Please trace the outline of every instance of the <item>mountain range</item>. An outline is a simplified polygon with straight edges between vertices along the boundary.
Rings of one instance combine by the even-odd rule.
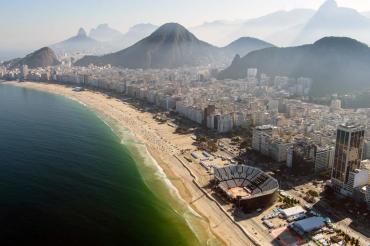
[[[134,44],[144,38],[148,36],[155,31],[158,27],[158,26],[150,24],[151,23],[141,23],[143,24],[138,24],[133,26],[125,33],[118,39],[114,40],[110,43],[114,43],[113,45],[116,49],[114,50],[120,50],[128,47]]]
[[[86,56],[76,62],[76,66],[86,66],[90,64],[101,65],[109,64],[127,68],[159,69],[164,68],[175,68],[185,66],[201,66],[227,64],[232,64],[218,74],[218,79],[237,79],[246,77],[247,68],[257,68],[260,73],[265,73],[271,76],[308,77],[313,78],[313,84],[311,95],[316,96],[361,89],[370,89],[370,69],[370,48],[365,44],[353,39],[345,37],[328,37],[322,38],[312,44],[284,48],[275,46],[270,43],[258,39],[247,37],[240,38],[221,48],[202,41],[184,27],[176,23],[167,23],[157,29],[149,35],[128,48],[112,53],[100,56]],[[4,63],[7,67],[19,67],[26,64],[31,68],[53,66],[60,63],[52,49],[45,47],[22,58],[14,59]],[[82,28],[76,36],[65,41],[65,43],[94,42],[99,42],[87,36]],[[328,1],[316,14],[320,16],[320,11],[332,11],[336,13],[338,8],[334,1]],[[315,19],[316,13],[311,19]],[[360,18],[356,20],[367,20]]]
[[[232,42],[228,45],[223,48],[225,53],[226,53],[226,56],[230,57],[230,58],[235,56],[236,55],[244,56],[251,52],[252,51],[263,49],[263,48],[274,47],[274,45],[270,43],[266,42],[262,40],[250,37],[242,37]]]
[[[50,46],[54,51],[60,54],[65,53],[82,53],[99,52],[102,48],[103,50],[102,44],[96,40],[88,36],[87,35],[86,31],[82,28],[81,27],[76,35],[61,42],[54,44]]]
[[[138,24],[131,27],[126,33],[122,33],[117,30],[112,28],[107,24],[103,24],[99,25],[91,30],[89,36],[90,37],[102,43],[101,45],[105,46],[107,53],[120,50],[128,47],[132,45],[138,41],[148,36],[158,28],[158,27],[149,23],[145,24]]]
[[[118,52],[98,57],[96,56],[86,56],[75,63],[75,65],[84,66],[91,64],[101,65],[106,64],[110,64],[116,66],[120,66],[128,68],[173,68],[181,66],[192,66],[209,64],[213,62],[218,54],[217,48],[209,44],[199,40],[182,26],[175,23],[169,23],[162,26],[149,36],[140,41],[128,48]]]
[[[296,37],[299,31],[310,18],[314,15],[315,11],[308,9],[296,9],[289,11],[279,11],[260,17],[248,20],[231,22],[229,21],[216,21],[204,24],[189,29],[204,40],[211,43],[219,46],[223,46],[240,37],[246,36],[255,37],[279,45],[289,45]]]
[[[300,31],[294,43],[297,44],[311,43],[325,36],[344,36],[354,38],[363,42],[370,43],[370,19],[353,9],[341,7],[340,8],[334,0],[327,0],[304,26]]]
[[[62,54],[66,53],[71,54],[83,54],[100,55],[109,53],[123,49],[128,47],[132,45],[138,41],[151,34],[157,27],[157,26],[150,24],[139,24],[135,25],[128,30],[128,32],[124,33],[112,28],[107,24],[101,24],[94,28],[91,29],[89,35],[87,35],[86,31],[82,28],[79,29],[78,34],[74,36],[58,43],[51,45],[50,47],[55,50],[58,54]]]
[[[244,21],[231,21],[219,20],[211,22],[206,22],[201,25],[189,28],[189,32],[190,31],[199,38],[220,47],[225,45],[240,37],[235,37],[235,35],[232,35],[240,26]]]
[[[108,26],[110,25],[106,24],[101,24],[96,27],[97,28],[93,28],[90,30],[89,37],[90,37],[98,41],[103,42],[110,42],[108,41],[119,39],[123,34],[119,31]]]
[[[335,0],[326,0],[317,11],[309,9],[295,9],[288,11],[279,11],[257,18],[246,20],[229,21],[221,20],[211,22],[207,22],[201,25],[189,28],[190,31],[200,39],[218,47],[222,47],[241,37],[254,37],[279,46],[287,46],[307,44],[311,43],[325,36],[344,36],[354,38],[362,42],[370,44],[370,13],[360,13],[353,9],[338,6]],[[124,34],[119,31],[108,26],[108,24],[101,24],[91,30],[88,36],[82,28],[79,34],[60,43],[50,46],[58,53],[78,53],[96,55],[101,55],[121,50],[130,46],[154,32],[159,27],[149,24],[139,24],[132,27]]]
[[[176,23],[168,23],[161,26],[149,36],[143,39],[132,46],[118,52],[100,56],[87,56],[77,61],[74,65],[81,66],[86,66],[90,64],[101,65],[109,64],[129,68],[175,68],[185,66],[197,66],[213,64],[229,63],[234,55],[238,53],[242,54],[246,54],[253,50],[274,46],[273,45],[253,38],[242,38],[223,48],[219,48],[200,40],[193,34],[184,27]]]
[[[19,68],[24,65],[26,65],[30,68],[46,67],[59,65],[61,63],[60,62],[57,58],[53,50],[48,47],[44,47],[40,49],[33,52],[29,54],[23,58],[19,58],[13,59],[2,64],[3,65],[9,68]]]
[[[222,46],[240,37],[247,36],[255,37],[275,44],[279,46],[287,46],[309,44],[321,38],[328,36],[344,36],[354,38],[363,42],[370,44],[370,13],[366,12],[362,13],[350,8],[339,7],[335,0],[326,0],[318,10],[304,9],[295,9],[288,11],[279,11],[257,18],[241,21],[232,22],[228,21],[215,21],[191,28],[189,29],[205,41]]]
[[[224,79],[228,78],[233,79],[246,78],[247,68],[257,68],[260,73],[265,73],[271,76],[308,77],[313,78],[313,86],[311,91],[311,95],[318,96],[336,92],[344,92],[359,89],[370,88],[370,84],[369,80],[370,76],[370,49],[367,45],[350,38],[340,37],[327,37],[319,40],[312,44],[286,48],[279,48],[275,47],[254,51],[243,57],[237,56],[229,67],[218,74],[219,79]]]

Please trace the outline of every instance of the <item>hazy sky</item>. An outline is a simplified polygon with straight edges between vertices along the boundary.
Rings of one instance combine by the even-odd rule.
[[[124,33],[132,25],[139,23],[152,23],[158,25],[168,22],[178,22],[188,27],[198,25],[206,21],[211,21],[219,19],[247,19],[264,15],[277,10],[289,10],[295,8],[307,8],[316,9],[322,4],[324,0],[129,0],[12,0],[1,0],[0,17],[0,50],[9,49],[32,49],[60,41],[75,34],[79,27],[84,27],[88,32],[92,27],[105,22]],[[337,0],[339,5],[354,8],[361,12],[370,10],[370,0]]]

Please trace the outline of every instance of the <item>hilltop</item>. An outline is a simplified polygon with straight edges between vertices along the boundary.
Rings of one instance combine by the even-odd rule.
[[[175,68],[185,66],[205,66],[211,64],[218,64],[227,63],[231,61],[235,54],[246,54],[254,50],[267,47],[271,47],[272,45],[261,40],[250,38],[242,38],[225,47],[220,48],[200,40],[193,34],[180,24],[174,23],[168,23],[161,26],[150,35],[133,45],[121,51],[101,56],[86,56],[75,63],[78,66],[86,66],[90,64],[101,65],[110,64],[114,66],[119,66],[129,68]]]
[[[294,47],[282,48],[273,47],[251,52],[242,58],[236,57],[230,66],[226,69],[220,72],[219,78],[224,79],[228,78],[235,79],[246,77],[247,68],[258,68],[259,72],[274,76],[309,77],[313,79],[312,95],[319,95],[336,92],[346,91],[370,87],[370,72],[368,68],[370,65],[370,47],[353,39],[342,37],[326,37],[317,41],[313,44]]]
[[[3,66],[4,65],[10,68],[21,67],[22,65],[26,65],[30,68],[46,67],[51,66],[59,65],[61,63],[60,62],[57,58],[53,50],[48,47],[44,47],[34,52],[30,54],[29,54],[23,58],[17,58],[3,63]]]

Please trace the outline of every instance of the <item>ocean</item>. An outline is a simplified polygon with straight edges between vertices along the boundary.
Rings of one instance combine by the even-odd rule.
[[[197,226],[205,222],[183,202],[154,161],[148,154],[145,147],[133,139],[129,132],[120,136],[114,132],[111,124],[103,121],[93,112],[81,104],[57,95],[8,85],[0,84],[0,245],[160,245],[196,245],[213,244],[214,240],[206,233],[197,232]]]

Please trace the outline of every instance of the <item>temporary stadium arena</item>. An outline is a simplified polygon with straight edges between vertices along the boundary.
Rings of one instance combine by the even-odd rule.
[[[277,180],[263,172],[262,170],[254,167],[243,165],[230,165],[220,168],[214,167],[214,175],[216,186],[230,201],[234,202],[244,210],[246,211],[254,209],[261,208],[271,205],[275,201],[279,187]]]

